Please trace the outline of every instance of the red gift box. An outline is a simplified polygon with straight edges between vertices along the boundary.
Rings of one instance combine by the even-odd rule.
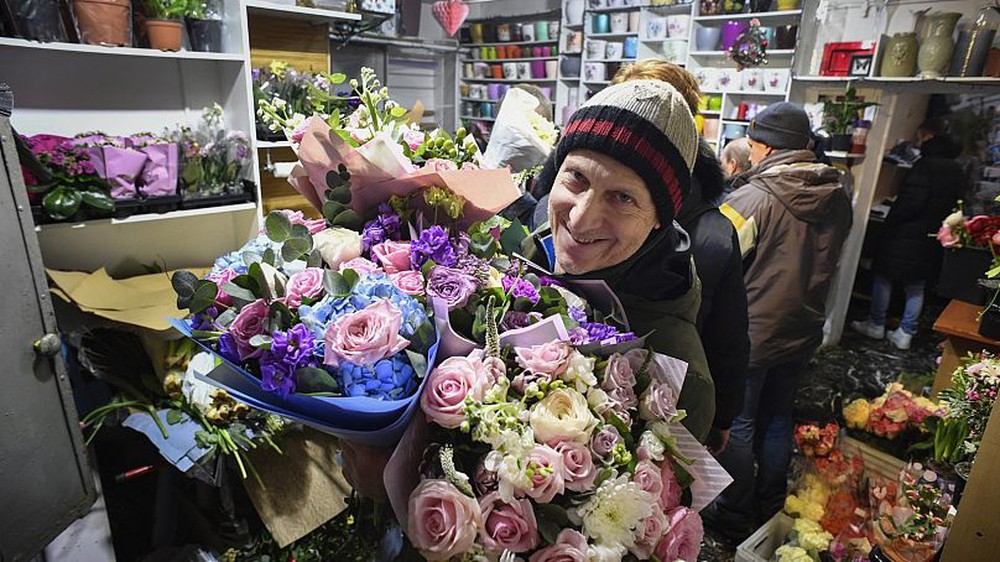
[[[870,40],[867,41],[841,42],[825,43],[820,74],[824,76],[849,76],[852,57],[863,55],[874,56],[875,42]]]

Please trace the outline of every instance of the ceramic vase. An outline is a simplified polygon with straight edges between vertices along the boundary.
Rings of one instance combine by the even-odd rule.
[[[584,4],[584,0],[567,0],[565,7],[565,14],[566,22],[571,25],[578,25],[583,22]]]
[[[978,76],[982,75],[988,53],[995,37],[998,25],[998,16],[992,7],[985,7],[980,12],[975,22],[960,31],[954,55],[949,72],[950,76]]]
[[[920,48],[918,54],[917,64],[923,78],[936,78],[941,76],[948,66],[951,60],[955,45],[952,35],[961,14],[954,12],[948,12],[927,16],[926,27],[926,38]]]
[[[915,32],[895,33],[887,42],[883,55],[879,75],[889,77],[912,77],[916,69],[917,55],[919,48]]]

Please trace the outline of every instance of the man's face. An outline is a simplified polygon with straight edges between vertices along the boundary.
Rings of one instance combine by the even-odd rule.
[[[771,154],[774,149],[764,144],[760,143],[748,138],[748,145],[750,152],[749,158],[752,165],[755,166],[762,160]]]

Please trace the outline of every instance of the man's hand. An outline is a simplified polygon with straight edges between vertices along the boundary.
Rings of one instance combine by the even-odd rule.
[[[343,456],[343,473],[346,479],[360,496],[377,499],[386,498],[386,491],[383,479],[384,469],[393,452],[392,448],[379,448],[341,439],[340,443]]]
[[[728,442],[730,431],[729,429],[720,429],[712,427],[706,440],[705,445],[709,452],[714,456],[719,455],[725,448]]]

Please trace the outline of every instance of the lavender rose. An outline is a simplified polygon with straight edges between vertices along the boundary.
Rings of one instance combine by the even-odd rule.
[[[649,493],[655,497],[659,497],[663,489],[663,484],[660,467],[648,460],[643,460],[638,462],[633,475],[633,481],[637,483],[641,489]]]
[[[466,551],[471,548],[482,525],[482,511],[474,499],[462,493],[450,483],[444,480],[425,480],[414,490],[409,499],[409,518],[407,528],[407,535],[414,545],[426,559],[434,561],[447,560]]]
[[[546,375],[551,378],[557,377],[565,372],[569,364],[573,349],[567,342],[555,341],[532,347],[515,347],[516,359],[519,366],[535,374]]]
[[[555,543],[536,552],[529,558],[529,562],[588,562],[588,546],[586,537],[578,531],[571,529],[563,529],[557,536]]]
[[[527,455],[534,472],[531,478],[532,488],[527,491],[527,495],[540,503],[549,503],[557,495],[562,494],[565,490],[565,485],[563,477],[564,472],[562,455],[554,449],[545,445],[536,445]]]
[[[650,385],[643,393],[639,400],[638,408],[640,417],[646,421],[653,421],[660,420],[669,421],[678,414],[676,407],[677,398],[672,388],[667,384],[658,382],[654,380]]]
[[[434,266],[428,278],[426,291],[428,295],[442,300],[446,303],[449,310],[465,306],[469,298],[475,291],[477,287],[475,279],[471,276],[459,270],[441,266]]]
[[[483,526],[480,532],[481,543],[487,551],[499,553],[508,550],[517,553],[526,552],[536,548],[541,543],[536,520],[530,500],[526,499],[515,500],[509,504],[503,501],[495,491],[480,500]]]
[[[635,534],[635,544],[629,549],[632,554],[641,560],[645,560],[649,559],[655,548],[669,527],[669,522],[664,512],[659,509],[653,509],[652,514],[641,522]]]
[[[243,307],[229,327],[229,332],[232,336],[241,360],[260,354],[259,350],[249,343],[251,338],[265,332],[267,315],[269,309],[268,305],[262,298]]]
[[[553,448],[563,456],[563,477],[566,489],[577,492],[582,492],[590,490],[596,478],[597,473],[590,450],[584,444],[572,441],[561,441],[554,444]]]
[[[431,372],[426,383],[427,387],[421,395],[420,404],[429,421],[449,429],[457,429],[465,418],[464,400],[467,396],[481,401],[489,384],[482,361],[482,350],[475,350],[468,356],[456,356],[446,359]]]
[[[590,447],[595,459],[600,460],[602,463],[609,464],[613,461],[613,453],[614,449],[621,440],[621,436],[617,429],[611,425],[604,425],[592,438],[590,442]]]

